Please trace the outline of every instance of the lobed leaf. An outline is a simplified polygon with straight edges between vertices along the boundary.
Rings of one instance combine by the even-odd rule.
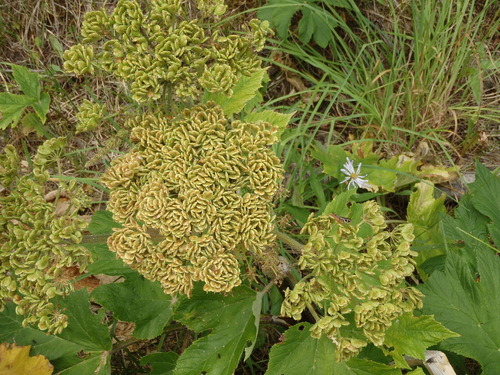
[[[134,322],[136,326],[134,332],[134,337],[141,339],[151,339],[160,335],[163,331],[165,325],[169,323],[173,314],[171,306],[172,298],[164,293],[159,283],[147,280],[137,274],[128,274],[124,283],[115,283],[102,285],[93,291],[92,298],[106,309],[113,312],[114,316],[123,321]]]
[[[490,250],[477,251],[477,259],[478,271],[476,275],[471,272],[468,264],[461,256],[452,252],[448,254],[444,272],[438,271],[434,272],[426,283],[420,289],[426,295],[423,299],[425,313],[434,314],[435,318],[447,328],[458,333],[461,337],[448,338],[441,344],[443,348],[477,360],[483,367],[483,375],[497,374],[500,367],[500,297],[498,293],[500,286],[500,259]]]
[[[207,92],[204,96],[204,103],[210,100],[214,101],[223,108],[224,113],[228,116],[232,115],[232,114],[241,112],[247,102],[254,98],[258,90],[262,86],[262,82],[267,69],[258,69],[256,72],[249,76],[242,76],[233,88],[233,94],[229,97],[222,94],[214,94]]]
[[[186,325],[191,329],[199,333],[210,330],[211,332],[198,339],[182,353],[178,360],[174,373],[176,375],[198,374],[203,373],[207,375],[232,375],[248,343],[255,341],[257,335],[260,312],[256,307],[259,303],[256,299],[262,299],[261,295],[244,286],[234,288],[232,294],[228,296],[204,292],[199,285],[195,288],[191,299],[183,298],[176,309],[175,319]]]
[[[384,345],[388,347],[393,347],[393,350],[384,350],[384,353],[391,355],[394,359],[397,366],[403,368],[410,368],[402,356],[407,355],[425,361],[425,350],[429,347],[438,343],[444,339],[459,336],[459,335],[449,330],[433,319],[433,316],[426,316],[414,317],[412,314],[406,313],[396,320],[386,332]]]
[[[12,63],[12,70],[15,81],[20,85],[21,89],[24,93],[26,95],[33,98],[38,99],[40,98],[40,93],[41,91],[39,81],[39,77],[37,73],[31,72],[26,67],[17,65]]]
[[[175,368],[176,362],[179,356],[179,355],[174,352],[159,352],[157,353],[152,353],[145,356],[140,359],[140,364],[144,366],[150,364],[153,370],[147,374],[150,375],[172,375]]]
[[[252,122],[263,121],[271,123],[271,124],[279,129],[276,135],[278,139],[286,128],[290,120],[294,113],[287,114],[283,114],[270,110],[264,110],[266,111],[255,112],[249,113],[245,118],[245,122]]]
[[[500,177],[489,170],[479,162],[476,163],[476,181],[468,185],[472,195],[472,202],[475,208],[483,214],[492,219],[493,224],[488,226],[489,231],[495,244],[500,248],[500,201],[496,198],[500,196]]]
[[[347,362],[335,362],[335,344],[330,340],[323,336],[318,339],[311,337],[310,333],[311,323],[299,323],[286,331],[284,335],[284,341],[273,346],[270,353],[270,359],[266,375],[280,375],[284,374],[289,375],[400,375],[401,371],[390,366],[364,359],[353,358]]]
[[[2,115],[2,119],[0,121],[0,129],[4,129],[12,123],[12,127],[16,126],[26,107],[33,104],[36,100],[35,98],[29,97],[25,95],[19,95],[8,93],[0,93],[0,111]]]
[[[303,6],[302,3],[295,0],[270,0],[267,5],[259,9],[258,14],[257,12],[258,17],[264,20],[268,20],[276,29],[277,34],[282,40],[286,40],[288,37],[288,33],[291,23],[291,21],[295,13]]]
[[[38,116],[42,122],[44,124],[46,120],[46,116],[48,112],[50,103],[50,98],[49,94],[45,93],[42,93],[39,100],[32,104],[32,106]]]
[[[88,292],[84,289],[72,293],[65,298],[57,298],[56,303],[68,317],[68,326],[61,334],[54,336],[30,327],[23,328],[22,323],[23,318],[15,314],[15,307],[13,303],[7,304],[6,309],[0,313],[0,342],[15,342],[19,345],[32,345],[32,355],[41,354],[47,358],[55,367],[55,373],[68,375],[91,374],[101,375],[108,374],[110,370],[110,353],[112,345],[107,326],[101,324],[103,313],[93,314],[90,309]]]

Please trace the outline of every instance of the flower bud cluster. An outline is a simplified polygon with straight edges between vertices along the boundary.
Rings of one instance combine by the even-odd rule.
[[[386,330],[390,327],[392,322],[404,313],[421,307],[421,293],[416,289],[406,284],[405,279],[413,273],[416,264],[414,258],[417,254],[409,248],[414,238],[412,224],[401,225],[389,232],[378,205],[374,202],[365,202],[362,217],[357,223],[343,223],[329,215],[311,216],[301,232],[309,235],[309,240],[299,261],[299,267],[309,274],[294,286],[293,290],[287,289],[282,307],[282,314],[299,320],[304,309],[317,307],[322,314],[311,329],[313,338],[324,335],[336,343],[336,357],[338,361],[347,359],[358,354],[361,349],[369,343],[379,346],[383,344]]]
[[[105,9],[86,13],[82,28],[82,44],[75,45],[64,53],[64,70],[78,75],[93,74],[96,69],[101,69],[127,84],[133,99],[140,103],[158,99],[168,90],[172,89],[180,100],[198,98],[204,89],[214,93],[230,95],[235,84],[242,75],[250,75],[260,67],[260,59],[255,52],[262,49],[265,38],[271,31],[267,21],[252,20],[246,35],[241,34],[225,35],[220,30],[212,31],[213,22],[205,25],[200,21],[192,18],[192,10],[183,9],[181,0],[154,0],[150,1],[130,0],[119,0],[113,11],[108,14]],[[223,0],[197,0],[198,14],[202,17],[218,18],[226,9]]]
[[[114,160],[101,181],[111,190],[108,208],[113,214],[114,219],[124,225],[108,239],[108,246],[122,259],[150,280],[158,280],[168,295],[178,293],[190,295],[195,281],[203,281],[205,291],[227,292],[241,283],[239,262],[250,254],[259,257],[275,239],[271,202],[282,173],[279,160],[269,147],[277,141],[274,132],[266,122],[248,123],[228,120],[219,106],[209,101],[206,105],[199,105],[171,119],[157,115],[144,115],[132,120],[133,126],[130,138],[137,144],[129,153]]]
[[[67,318],[51,301],[56,295],[65,296],[72,290],[71,280],[64,275],[64,270],[68,267],[76,266],[83,271],[90,261],[90,255],[85,248],[78,245],[82,237],[82,232],[87,224],[76,215],[82,200],[74,199],[72,213],[68,212],[61,216],[55,216],[56,206],[43,197],[44,184],[48,179],[48,167],[57,158],[65,144],[64,138],[55,138],[43,143],[34,159],[34,179],[17,174],[20,168],[18,155],[12,145],[7,146],[3,155],[0,155],[0,183],[4,189],[0,194],[0,310],[4,310],[6,302],[14,301],[16,305],[16,313],[24,316],[23,325],[37,324],[39,329],[58,334],[67,326]],[[63,186],[66,192],[76,191],[75,183]]]
[[[82,132],[91,131],[100,125],[105,115],[105,108],[102,104],[94,103],[88,100],[84,100],[80,106],[77,115],[78,123],[76,129],[77,134]]]

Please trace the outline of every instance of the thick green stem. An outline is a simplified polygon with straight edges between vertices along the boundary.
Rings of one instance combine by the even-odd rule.
[[[293,249],[299,251],[301,254],[304,248],[304,245],[295,240],[286,234],[281,232],[277,230],[274,231],[274,232],[279,240],[280,240],[288,245]]]

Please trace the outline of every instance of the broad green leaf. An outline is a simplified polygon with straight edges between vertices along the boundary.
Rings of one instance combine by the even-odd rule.
[[[247,102],[251,100],[256,94],[258,90],[262,85],[262,81],[267,69],[260,69],[249,76],[242,76],[238,81],[233,89],[233,93],[231,97],[221,94],[206,93],[204,96],[204,101],[212,100],[221,106],[225,114],[229,116],[235,113],[241,112]]]
[[[46,120],[46,116],[48,112],[50,103],[50,95],[45,92],[41,94],[40,99],[36,102],[32,104],[33,107],[36,113],[42,122],[44,124]]]
[[[152,367],[152,371],[147,374],[150,375],[172,375],[175,368],[176,362],[179,357],[179,355],[174,352],[159,352],[157,353],[152,353],[145,356],[140,359],[140,364],[143,366],[150,364]]]
[[[397,157],[394,157],[388,160],[382,160],[378,163],[374,161],[373,163],[366,162],[363,164],[364,168],[363,173],[362,173],[372,186],[380,187],[384,191],[391,192],[395,192],[396,183],[398,176],[397,164],[398,162]],[[357,161],[354,165],[360,164]]]
[[[255,331],[255,337],[251,340],[251,344],[246,346],[245,351],[244,362],[248,359],[252,353],[256,343],[259,330],[260,322],[260,316],[262,309],[262,301],[265,294],[258,292],[256,297],[252,305],[252,310],[254,319]]]
[[[486,168],[479,161],[476,165],[476,181],[469,185],[470,193],[466,194],[462,199],[459,206],[455,211],[455,220],[447,216],[443,222],[446,231],[446,235],[455,241],[462,241],[471,249],[493,249],[497,252],[500,245],[500,205],[497,200],[492,198],[500,194],[500,178]],[[490,237],[497,246],[496,250],[490,244]],[[469,264],[475,264],[474,260],[469,260]]]
[[[40,90],[39,77],[37,73],[30,72],[26,67],[20,66],[15,64],[11,64],[12,68],[13,75],[15,80],[20,86],[22,90],[27,96],[38,99],[40,98]]]
[[[500,177],[495,175],[479,162],[476,162],[476,180],[472,183],[468,185],[472,195],[472,202],[477,209],[483,214],[489,217],[500,225],[500,200],[496,198],[500,197]]]
[[[218,294],[204,292],[198,284],[190,299],[185,298],[179,302],[175,315],[175,320],[179,321],[198,333],[204,331],[211,330],[211,332],[200,338],[184,351],[178,360],[174,375],[191,375],[203,373],[207,375],[232,375],[242,355],[244,349],[255,340],[257,333],[256,324],[259,318],[254,304],[259,295],[252,290],[243,286],[233,289],[231,295],[225,296]]]
[[[84,346],[86,351],[94,351],[111,350],[112,346],[107,327],[101,324],[103,312],[97,315],[93,314],[90,310],[90,298],[86,289],[82,289],[72,293],[65,298],[56,298],[56,304],[60,305],[64,308],[64,312],[68,317],[68,328],[62,331],[59,337],[75,343]]]
[[[104,274],[112,276],[126,276],[130,274],[138,275],[137,271],[132,269],[121,260],[117,258],[115,253],[109,250],[107,244],[84,244],[83,246],[89,250],[92,256],[92,263],[87,268],[87,273],[95,275],[100,274]]]
[[[302,16],[299,22],[298,29],[298,33],[300,41],[305,44],[309,43],[316,28],[316,25],[312,14],[312,10],[304,6],[301,10]]]
[[[295,205],[286,204],[286,202],[283,206],[289,214],[291,214],[296,221],[301,225],[304,225],[307,221],[308,218],[310,214],[310,212],[307,208],[294,206]]]
[[[100,234],[107,234],[111,235],[113,232],[113,228],[120,228],[123,226],[120,224],[115,222],[112,217],[112,213],[109,211],[102,210],[94,213],[92,217],[91,222],[87,228],[93,235]]]
[[[68,326],[60,335],[54,336],[30,327],[22,328],[22,317],[15,315],[15,305],[11,303],[7,304],[6,309],[0,313],[0,342],[15,342],[19,345],[32,345],[32,355],[41,354],[48,358],[55,368],[55,373],[68,375],[91,374],[102,375],[110,373],[110,353],[112,345],[107,326],[101,324],[103,317],[103,311],[96,315],[91,312],[88,292],[84,289],[72,293],[65,298],[56,298],[56,304],[60,306],[68,317]],[[85,356],[77,355],[84,352]]]
[[[363,359],[354,358],[346,362],[336,362],[335,357],[335,344],[330,340],[323,336],[318,339],[311,337],[310,332],[311,323],[300,323],[286,330],[284,341],[273,346],[270,352],[270,358],[266,375],[380,375],[400,375],[401,371],[392,367],[379,363]]]
[[[434,314],[436,320],[443,324],[447,328],[458,333],[460,337],[446,339],[441,344],[442,348],[476,360],[483,366],[483,375],[496,375],[500,366],[500,296],[498,292],[500,288],[500,259],[492,250],[478,251],[477,257],[478,269],[477,275],[472,273],[467,263],[458,255],[452,252],[448,254],[446,265],[444,272],[434,272],[426,283],[420,287],[425,296],[423,300],[424,305],[423,310],[425,314]]]
[[[311,21],[314,25],[314,30],[313,37],[315,42],[322,48],[326,48],[331,40],[332,42],[332,36],[331,29],[337,26],[337,22],[331,16],[327,18],[328,13],[321,9],[317,9],[316,11],[312,13],[312,17]]]
[[[114,316],[121,320],[135,323],[134,337],[141,339],[151,339],[160,335],[163,331],[166,324],[170,322],[173,313],[171,306],[172,298],[168,295],[166,295],[158,282],[151,282],[138,275],[128,274],[124,282],[101,285],[93,291],[92,298],[107,310],[113,312]]]
[[[4,129],[12,123],[12,127],[15,127],[17,124],[26,107],[33,104],[36,100],[35,98],[29,97],[25,95],[19,95],[8,93],[0,93],[0,110],[2,117],[0,124],[0,129]]]
[[[260,19],[267,20],[276,28],[277,35],[283,40],[287,39],[291,21],[294,15],[303,5],[301,2],[293,0],[270,0],[266,6],[260,8],[257,14]]]
[[[402,356],[407,355],[425,361],[425,350],[431,346],[447,338],[460,336],[444,327],[431,316],[425,316],[415,317],[407,312],[397,319],[389,328],[386,332],[384,343],[387,347],[393,347],[393,350],[384,350],[384,353],[393,357],[397,366],[403,368],[410,368]]]
[[[347,203],[350,202],[351,198],[355,193],[355,189],[351,189],[344,192],[336,195],[332,201],[327,204],[323,213],[326,214],[334,213],[341,216],[346,216],[349,210]],[[354,208],[361,205],[355,205],[351,206]]]
[[[451,241],[451,245],[455,244],[460,247],[460,252],[463,260],[467,260],[468,264],[474,268],[472,269],[477,269],[477,262],[476,255],[478,251],[492,251],[489,246],[488,229],[489,219],[478,211],[472,204],[470,194],[465,194],[462,198],[459,206],[455,209],[454,214],[455,218],[448,216],[444,217],[442,221],[445,235]]]
[[[121,227],[121,225],[116,223],[113,221],[111,212],[107,211],[98,211],[92,216],[92,220],[87,229],[94,235],[91,243],[84,243],[83,245],[91,252],[93,262],[87,267],[87,273],[92,274],[103,274],[119,276],[124,276],[130,274],[134,274],[138,275],[137,271],[130,269],[121,259],[117,259],[116,254],[108,249],[106,239],[113,231],[113,227]]]
[[[291,118],[295,112],[288,114],[284,114],[280,113],[270,110],[265,110],[258,112],[252,112],[245,116],[245,122],[249,122],[265,121],[270,123],[274,126],[278,128],[278,131],[276,135],[280,139],[281,135],[286,128]]]

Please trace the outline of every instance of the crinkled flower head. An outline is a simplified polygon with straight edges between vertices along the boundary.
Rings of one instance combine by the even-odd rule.
[[[212,102],[185,111],[173,119],[157,115],[146,115],[135,118],[130,138],[137,144],[129,153],[116,159],[101,180],[111,190],[108,208],[113,214],[115,220],[123,224],[124,228],[117,231],[108,242],[111,249],[127,263],[151,280],[160,280],[166,293],[190,294],[193,282],[202,281],[206,291],[227,292],[241,283],[239,262],[251,254],[258,257],[275,241],[271,201],[277,189],[282,173],[279,160],[269,147],[276,141],[275,130],[266,122],[248,123],[228,120],[219,106]],[[183,279],[182,287],[177,283]]]
[[[40,330],[46,330],[50,333],[60,333],[67,325],[67,316],[55,306],[51,299],[57,295],[64,296],[72,291],[72,279],[65,271],[70,267],[76,267],[83,272],[91,259],[90,254],[84,247],[78,245],[82,238],[82,232],[88,224],[77,216],[80,198],[76,196],[77,188],[72,183],[64,185],[63,191],[67,192],[75,209],[60,216],[56,216],[56,205],[44,199],[44,185],[47,169],[54,163],[65,144],[64,138],[52,138],[39,147],[37,155],[33,159],[33,163],[38,173],[34,173],[34,178],[15,174],[12,170],[20,170],[19,158],[13,146],[8,145],[5,150],[5,156],[1,154],[0,181],[5,188],[0,195],[0,312],[4,309],[7,301],[13,301],[16,305],[16,313],[24,316],[23,326],[36,324]]]
[[[323,309],[323,315],[311,329],[313,337],[327,336],[336,344],[336,360],[346,360],[355,355],[370,342],[379,347],[383,344],[385,333],[393,321],[406,312],[411,312],[416,308],[421,307],[421,293],[406,283],[405,278],[412,274],[416,264],[414,258],[417,254],[409,249],[413,237],[413,228],[411,224],[400,225],[389,233],[379,207],[375,202],[367,202],[362,205],[354,204],[351,208],[352,221],[339,219],[339,215],[325,214],[315,217],[311,216],[301,232],[310,236],[299,261],[299,267],[310,275],[297,283],[293,290],[286,290],[281,314],[300,320],[303,309],[317,305]]]
[[[88,12],[82,25],[83,43],[72,47],[64,53],[64,69],[77,75],[94,74],[95,69],[102,70],[119,82],[123,82],[133,100],[142,103],[168,99],[167,95],[179,101],[190,100],[198,100],[204,90],[230,96],[237,81],[243,76],[249,76],[261,68],[261,59],[256,52],[263,48],[267,35],[272,32],[267,21],[252,20],[249,27],[244,32],[231,34],[220,28],[213,28],[213,22],[207,22],[208,19],[216,19],[225,12],[226,7],[223,0],[198,0],[196,4],[198,8],[188,7],[186,2],[178,0],[119,0],[111,13],[104,9]]]

